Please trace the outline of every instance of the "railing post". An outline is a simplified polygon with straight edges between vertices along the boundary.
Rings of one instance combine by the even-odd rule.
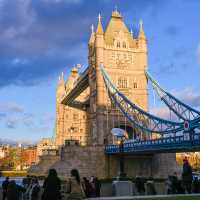
[[[122,137],[120,141],[119,148],[119,161],[120,167],[119,178],[122,179],[125,177],[126,177],[126,173],[124,171],[124,138]]]

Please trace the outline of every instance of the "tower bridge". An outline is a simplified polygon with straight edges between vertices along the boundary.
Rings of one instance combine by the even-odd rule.
[[[60,154],[54,163],[50,165],[49,158],[44,158],[48,167],[56,168],[60,175],[65,175],[69,174],[71,168],[78,168],[82,176],[89,176],[93,175],[101,178],[105,178],[117,176],[118,172],[118,155],[120,153],[120,147],[116,142],[111,133],[112,129],[117,127],[126,130],[129,140],[124,142],[125,165],[125,169],[128,176],[133,176],[140,175],[144,176],[165,177],[169,174],[178,170],[176,162],[175,152],[190,151],[195,151],[200,149],[200,135],[199,137],[200,112],[182,102],[161,87],[151,76],[148,72],[147,55],[147,41],[142,22],[140,22],[139,34],[135,35],[128,29],[124,22],[121,14],[116,10],[113,11],[109,22],[104,30],[102,24],[100,16],[95,33],[93,27],[88,44],[88,68],[81,74],[79,74],[77,68],[72,68],[71,72],[66,82],[63,75],[62,75],[58,83],[56,98],[56,143],[60,148]],[[165,104],[177,117],[179,121],[175,121],[163,119],[149,113],[148,98],[148,83],[151,83],[160,98]],[[69,144],[73,140],[77,141],[80,145]]]

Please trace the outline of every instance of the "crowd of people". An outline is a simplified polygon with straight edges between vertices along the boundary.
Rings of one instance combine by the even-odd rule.
[[[70,200],[77,199],[75,200],[82,199],[92,197],[100,197],[100,190],[101,184],[97,177],[93,177],[93,176],[88,179],[85,176],[81,181],[79,173],[77,169],[71,169],[71,177],[67,183],[66,191],[62,191],[61,186],[61,181],[57,174],[56,169],[50,169],[47,177],[44,181],[43,186],[41,187],[37,178],[33,176],[28,176],[22,180],[22,186],[16,184],[15,180],[9,180],[9,177],[6,177],[5,181],[2,184],[2,190],[3,200],[58,200],[65,199],[62,197],[66,196],[66,199]],[[68,193],[66,195],[62,193]]]
[[[5,200],[38,200],[40,189],[39,183],[37,177],[35,177],[27,176],[27,177],[23,179],[22,185],[20,185],[16,184],[15,180],[9,180],[9,177],[6,177],[5,181],[2,184],[2,199]]]
[[[183,163],[182,176],[179,180],[176,172],[172,175],[168,177],[167,184],[168,190],[167,188],[167,193],[170,194],[178,194],[189,193],[187,194],[194,193],[199,193],[200,191],[200,182],[196,176],[193,180],[192,168],[187,158],[184,158]]]
[[[177,174],[175,171],[173,175],[168,176],[166,183],[167,194],[185,194],[196,193],[200,193],[200,181],[197,176],[193,178],[192,168],[187,158],[184,158],[183,160],[183,164],[182,175],[180,179],[179,179]],[[154,195],[156,194],[156,190],[155,185],[152,178],[151,180],[151,178],[147,181],[144,179],[140,177],[136,177],[135,182],[136,193],[139,195],[143,195],[146,194],[150,195]],[[145,184],[146,182],[146,186],[145,188]]]
[[[100,197],[101,184],[97,177],[93,177],[88,178],[84,177],[81,180],[79,173],[77,169],[72,169],[70,178],[67,182],[65,191],[62,190],[62,186],[60,178],[58,177],[55,169],[50,169],[48,175],[44,181],[41,187],[37,177],[32,176],[28,176],[23,179],[21,186],[16,184],[15,180],[9,180],[9,177],[6,178],[2,185],[2,190],[3,200],[62,200],[60,199],[77,200],[87,198],[96,197]],[[166,183],[167,187],[167,193],[170,194],[196,193],[200,193],[200,182],[197,177],[193,179],[192,168],[186,157],[183,161],[183,165],[182,178],[178,180],[178,177],[176,173],[168,177],[168,179]],[[153,179],[146,181],[140,177],[136,177],[135,182],[135,186],[138,194],[142,195],[147,194],[155,195],[156,193],[155,187]],[[146,187],[144,186],[146,182]]]

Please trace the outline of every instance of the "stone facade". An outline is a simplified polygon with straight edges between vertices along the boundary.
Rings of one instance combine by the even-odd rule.
[[[69,176],[71,168],[77,168],[82,176],[89,176],[93,175],[102,178],[114,177],[118,176],[118,156],[106,156],[104,152],[104,146],[107,142],[112,143],[113,139],[110,132],[113,127],[120,127],[126,129],[130,138],[134,137],[140,131],[125,121],[125,118],[121,115],[111,103],[108,97],[100,70],[100,66],[102,63],[112,80],[120,90],[133,102],[146,111],[148,111],[148,95],[147,80],[145,74],[147,67],[147,43],[142,23],[140,23],[140,29],[137,37],[130,32],[124,23],[121,15],[116,9],[112,14],[109,22],[104,32],[101,22],[101,17],[99,17],[96,33],[93,29],[88,44],[88,60],[89,66],[88,77],[89,87],[81,93],[79,97],[74,100],[84,102],[89,102],[87,108],[83,109],[78,109],[61,103],[63,96],[69,93],[73,88],[80,76],[76,68],[72,69],[67,81],[64,81],[63,73],[59,80],[57,89],[56,104],[56,144],[60,147],[61,151],[60,158],[54,157],[55,160],[47,167],[54,167],[61,176]],[[175,154],[162,156],[164,155],[159,155],[141,156],[134,157],[132,156],[126,156],[125,161],[125,169],[128,176],[133,177],[137,175],[144,176],[156,176],[167,177],[170,168],[174,172]],[[65,140],[75,140],[79,142],[79,145],[71,145],[65,142]],[[162,172],[160,174],[154,169],[158,169]],[[45,162],[47,157],[45,157],[41,162]],[[168,170],[165,166],[169,166]]]
[[[77,68],[73,68],[71,71],[67,81],[65,83],[63,75],[59,78],[58,87],[57,85],[56,106],[56,145],[60,146],[65,144],[65,140],[75,140],[79,141],[81,145],[86,145],[88,140],[88,117],[86,112],[82,110],[61,104],[61,100],[63,96],[70,92],[79,76]],[[78,99],[79,100],[84,101],[88,96],[88,90],[85,90]]]
[[[99,66],[103,64],[112,80],[123,93],[132,101],[145,110],[148,111],[148,103],[147,80],[145,75],[145,71],[147,67],[147,48],[146,39],[142,23],[140,23],[140,27],[139,34],[137,38],[128,29],[124,23],[121,14],[116,10],[112,12],[111,18],[104,32],[101,22],[101,16],[99,19],[96,32],[92,31],[88,45],[89,80],[89,88],[82,93],[78,99],[83,101],[85,99],[89,98],[89,108],[84,111],[79,109],[73,108],[68,105],[62,105],[61,102],[62,97],[68,93],[73,87],[79,77],[77,69],[73,68],[66,82],[64,80],[63,75],[60,77],[57,90],[56,123],[56,145],[62,145],[66,139],[74,139],[79,140],[81,144],[88,145],[104,144],[107,141],[111,142],[112,136],[111,138],[110,130],[115,126],[124,126],[125,118],[112,107],[105,88]],[[131,127],[132,132],[128,135],[133,135],[136,131],[135,127]],[[109,116],[106,115],[109,109]]]

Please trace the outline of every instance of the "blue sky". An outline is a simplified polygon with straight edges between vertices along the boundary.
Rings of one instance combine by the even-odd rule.
[[[91,24],[96,25],[98,13],[102,13],[102,18],[104,29],[108,21],[112,11],[116,5],[122,14],[129,29],[133,29],[136,36],[140,19],[142,19],[144,24],[144,29],[148,40],[149,70],[154,76],[167,90],[171,91],[186,102],[195,107],[200,107],[200,93],[199,89],[200,83],[200,30],[199,26],[200,14],[200,1],[196,0],[122,0],[97,0],[93,1],[87,0],[0,0],[0,116],[0,138],[22,141],[35,141],[43,137],[47,137],[52,136],[55,122],[55,94],[56,86],[59,74],[63,71],[66,78],[69,71],[72,66],[79,63],[87,66],[87,42],[90,35],[90,28]],[[151,106],[155,112],[160,113],[161,116],[166,114],[162,107],[156,108],[151,100]]]

